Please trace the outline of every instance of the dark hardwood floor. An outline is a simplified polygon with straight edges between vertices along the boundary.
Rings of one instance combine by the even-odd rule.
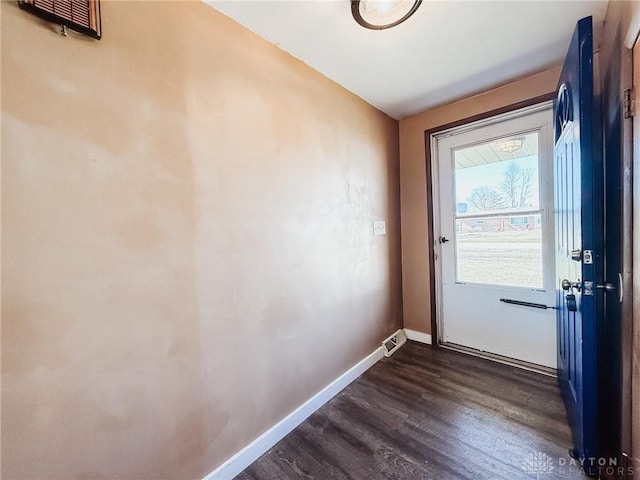
[[[390,358],[382,360],[315,413],[235,479],[241,480],[292,479],[408,479],[461,480],[502,479],[506,480],[586,478],[570,460],[567,452],[571,446],[571,436],[556,379],[451,351],[409,342]]]

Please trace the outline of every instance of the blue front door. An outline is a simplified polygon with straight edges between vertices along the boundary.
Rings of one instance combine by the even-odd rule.
[[[602,196],[600,160],[596,155],[594,123],[593,60],[592,19],[588,17],[579,21],[569,47],[559,82],[554,108],[554,162],[555,194],[558,349],[558,376],[574,439],[573,454],[586,460],[586,467],[598,455],[597,428],[597,330],[599,309],[596,279],[602,265],[602,228],[599,224]]]

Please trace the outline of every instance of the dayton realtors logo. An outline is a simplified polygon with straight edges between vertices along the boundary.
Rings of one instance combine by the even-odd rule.
[[[555,470],[555,464],[554,459],[543,452],[536,452],[528,455],[523,462],[524,472],[530,474],[535,474],[537,479],[539,480],[541,475],[547,475],[553,473]]]
[[[620,465],[618,458],[590,457],[579,459],[560,457],[554,458],[543,452],[535,452],[527,455],[522,462],[523,471],[528,474],[536,475],[536,479],[540,480],[551,474],[556,473],[561,477],[574,475],[582,471],[586,468],[592,472],[599,475],[626,477],[631,478],[633,475],[633,467]]]

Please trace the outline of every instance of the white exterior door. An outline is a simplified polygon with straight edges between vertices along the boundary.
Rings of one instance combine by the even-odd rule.
[[[556,368],[556,320],[553,308],[555,304],[552,147],[551,106],[547,105],[439,134],[435,139],[434,189],[437,199],[435,229],[439,307],[439,339],[442,344],[463,347],[529,363]]]

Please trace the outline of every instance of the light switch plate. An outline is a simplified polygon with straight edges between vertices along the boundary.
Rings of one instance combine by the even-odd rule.
[[[374,235],[386,235],[386,223],[387,222],[379,220],[381,221],[374,221],[373,224],[373,231]]]

